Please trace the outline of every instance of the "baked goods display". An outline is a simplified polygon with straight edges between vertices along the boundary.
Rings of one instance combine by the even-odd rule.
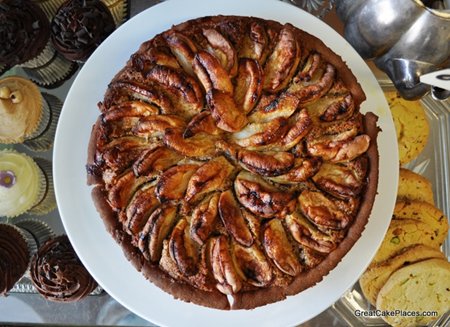
[[[142,44],[111,82],[99,107],[101,113],[92,131],[87,164],[88,183],[93,186],[93,199],[108,231],[122,247],[127,258],[149,280],[178,299],[220,309],[249,309],[281,300],[316,284],[335,267],[358,239],[367,222],[373,204],[378,182],[377,117],[370,113],[363,115],[358,109],[366,97],[356,79],[342,60],[319,40],[294,26],[256,18],[232,16],[216,16],[196,19],[177,25]],[[228,296],[234,297],[231,305]]]
[[[405,312],[419,312],[413,316],[402,315],[398,314],[393,317],[382,316],[388,323],[394,326],[408,326],[425,325],[437,318],[420,314],[425,311],[435,311],[440,315],[447,311],[450,300],[450,265],[447,258],[441,250],[441,246],[447,237],[449,225],[448,219],[441,210],[435,207],[430,182],[424,177],[401,167],[397,201],[388,231],[377,253],[369,266],[358,281],[364,295],[371,304],[380,310],[401,310]]]
[[[31,279],[37,291],[49,301],[60,302],[73,302],[81,300],[90,294],[98,285],[83,265],[76,254],[67,236],[61,235],[50,239],[40,246],[37,252],[33,257],[31,262],[30,273]]]
[[[410,101],[403,98],[395,91],[386,91],[385,95],[388,101],[391,111],[397,135],[400,165],[403,165],[410,162],[418,156],[424,149],[428,139],[429,133],[429,124],[425,114],[425,112],[419,100]]]

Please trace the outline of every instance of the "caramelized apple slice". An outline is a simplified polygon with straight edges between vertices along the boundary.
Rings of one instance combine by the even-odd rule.
[[[364,185],[364,180],[367,169],[367,160],[356,160],[346,164],[324,163],[313,179],[316,185],[322,190],[339,198],[345,199],[350,197],[354,197],[360,194]]]
[[[221,235],[212,239],[211,261],[211,265],[214,278],[217,282],[216,286],[218,290],[224,294],[228,294],[229,295],[237,293],[242,287],[242,282],[233,262],[229,247],[229,243],[225,235]]]
[[[160,177],[157,184],[156,189],[156,194],[160,202],[163,202],[173,200],[179,200],[183,198],[185,194],[189,181],[198,168],[198,165],[192,164],[187,164],[181,165],[174,166],[165,171]]]
[[[291,116],[297,109],[299,104],[299,100],[294,96],[287,93],[283,93],[277,97],[268,97],[262,98],[258,104],[255,108],[250,114],[248,118],[250,122],[268,122],[273,120],[277,118],[287,118]]]
[[[233,93],[233,86],[230,78],[227,71],[223,68],[218,59],[211,54],[205,51],[201,50],[195,56],[193,63],[193,68],[196,75],[199,80],[203,86],[207,93],[214,89],[223,92],[231,94]]]
[[[243,109],[242,110],[247,114],[253,109],[261,96],[263,83],[263,72],[261,67],[257,61],[243,57],[239,62],[238,73],[235,84],[234,93],[234,99],[238,107]]]
[[[307,181],[307,180],[315,175],[321,166],[321,160],[313,157],[314,158],[296,158],[292,169],[291,169],[285,174],[273,177],[269,177],[270,180],[281,184],[294,184]]]
[[[161,257],[163,242],[172,230],[176,222],[177,215],[177,211],[176,207],[165,204],[155,210],[150,216],[140,234],[138,246],[144,257],[152,262],[158,262]]]
[[[313,223],[320,228],[339,230],[347,227],[352,220],[352,216],[348,214],[337,205],[337,202],[327,197],[321,191],[304,190],[300,195],[298,199],[302,213]]]
[[[207,102],[211,112],[211,114],[219,128],[225,131],[231,132],[235,132],[241,130],[247,123],[247,118],[244,112],[239,108],[237,106],[231,94],[229,93],[225,93],[215,89],[212,89],[206,96]]]
[[[143,151],[148,148],[151,147],[143,138],[131,136],[125,136],[118,138],[114,139],[110,142],[103,146],[101,157],[104,162],[106,166],[110,168],[116,172],[120,172],[129,167],[134,160],[139,156],[141,151]]]
[[[190,224],[190,229],[191,235],[194,240],[201,245],[205,243],[213,230],[214,230],[214,224],[215,224],[218,212],[218,204],[220,193],[216,193],[208,197],[205,197],[194,209],[192,213]]]
[[[170,256],[176,264],[179,270],[182,274],[187,276],[191,276],[197,273],[198,269],[197,263],[199,259],[197,250],[192,240],[189,235],[189,225],[186,219],[180,219],[175,226],[172,231],[169,241],[169,252]]]
[[[128,233],[133,236],[137,238],[140,232],[146,223],[149,216],[160,204],[157,199],[155,193],[155,187],[154,183],[148,183],[139,188],[135,193],[126,208],[126,221],[125,226]]]
[[[230,77],[234,77],[237,72],[237,55],[235,49],[230,42],[220,33],[215,29],[207,28],[209,29],[203,29],[203,36],[207,39],[211,49],[214,54],[216,58],[218,58],[222,66],[228,73]]]
[[[202,111],[191,119],[186,128],[183,135],[185,138],[189,138],[195,134],[203,132],[204,133],[214,135],[219,135],[223,133],[221,129],[217,127],[216,123],[212,116],[210,111]]]
[[[135,178],[133,171],[127,171],[115,180],[115,182],[109,190],[108,193],[108,202],[113,210],[118,211],[127,206],[127,205],[137,188],[144,183],[148,181],[148,179],[144,177]]]
[[[334,250],[337,246],[332,237],[324,233],[319,230],[298,211],[295,211],[291,214],[287,215],[285,221],[287,227],[295,241],[305,246],[313,249],[321,253],[327,254]]]
[[[217,139],[213,136],[205,133],[198,133],[191,137],[187,138],[183,138],[183,130],[175,129],[166,129],[163,139],[164,143],[170,148],[176,151],[180,154],[189,157],[201,159],[201,160],[206,159],[213,157],[216,151],[215,144]]]
[[[263,176],[278,176],[283,174],[289,171],[293,167],[294,163],[294,155],[290,153],[286,152],[275,152],[269,151],[261,152],[243,149],[239,149],[237,153],[237,159],[242,166],[246,169],[256,174]]]
[[[160,146],[159,145],[155,147],[142,152],[133,165],[133,171],[136,176],[154,176],[166,170],[181,160],[183,157],[176,152],[166,147]]]
[[[294,78],[292,83],[288,88],[287,92],[296,96],[300,101],[303,104],[317,100],[327,93],[333,84],[335,79],[336,69],[331,65],[323,61],[319,54],[314,53],[309,56],[304,67]]]
[[[283,272],[291,276],[297,276],[302,270],[302,268],[287,237],[286,233],[282,225],[281,220],[277,219],[272,219],[264,226],[262,243],[266,253],[276,266],[278,268]]]
[[[132,55],[131,59],[132,65],[135,70],[144,74],[145,75],[150,69],[156,65],[166,66],[172,68],[179,69],[180,66],[175,56],[171,52],[169,47],[161,45],[159,46],[154,46],[154,44],[150,42],[149,43],[145,42],[145,43],[141,45],[139,53]]]
[[[319,123],[322,122],[331,122],[333,121],[349,119],[355,111],[356,106],[353,97],[347,88],[340,79],[337,79],[329,91],[325,95],[313,102],[306,104],[306,107],[312,118]]]
[[[257,22],[251,22],[248,32],[244,34],[242,46],[239,49],[239,57],[254,59],[258,61],[261,65],[264,64],[269,53],[270,48],[268,35],[263,25]]]
[[[267,122],[259,123],[256,122],[247,124],[244,128],[237,132],[233,133],[231,137],[234,142],[241,146],[246,148],[250,150],[263,150],[267,148],[272,144],[276,143],[287,132],[288,128],[288,122],[285,118],[281,117]]]
[[[193,41],[181,33],[179,32],[172,32],[165,36],[167,43],[169,46],[171,51],[177,59],[179,63],[187,73],[193,76],[194,75],[193,68],[193,63],[195,55],[197,51],[197,46],[193,42]]]
[[[166,94],[171,100],[179,115],[186,117],[191,117],[198,113],[203,107],[203,93],[201,87],[195,79],[187,74],[183,71],[177,70],[169,67],[157,65],[147,73],[145,77],[160,84],[163,88]]]
[[[105,95],[105,100],[103,104],[104,107],[109,108],[114,104],[125,102],[138,100],[154,106],[159,109],[158,111],[164,114],[169,114],[175,112],[174,106],[168,97],[160,90],[152,85],[144,85],[136,82],[128,81],[115,81],[109,85],[108,89]]]
[[[242,171],[235,179],[234,187],[237,198],[240,203],[251,212],[260,217],[264,218],[268,218],[276,216],[283,216],[293,210],[296,204],[296,200],[291,193],[283,191],[277,189],[260,178],[246,171]]]
[[[218,206],[220,216],[223,223],[225,227],[228,231],[231,236],[239,243],[246,247],[251,246],[253,242],[253,238],[251,233],[248,227],[242,214],[238,204],[231,190],[227,190],[221,194],[219,199]]]
[[[159,138],[163,136],[166,129],[172,128],[179,129],[184,129],[186,125],[183,119],[175,115],[152,115],[145,117],[141,118],[138,124],[137,123],[133,130],[133,133],[138,136],[145,137],[148,139],[155,138]]]
[[[204,196],[209,193],[217,191],[222,191],[227,185],[229,177],[234,170],[234,166],[229,163],[222,155],[200,166],[189,181],[186,192],[185,201],[189,203],[195,203]]]
[[[292,148],[296,145],[302,140],[303,140],[312,128],[313,124],[306,109],[302,109],[289,118],[288,129],[286,133],[283,136],[273,147],[274,150],[282,151],[286,151]]]
[[[370,137],[365,134],[360,134],[362,127],[361,115],[357,115],[348,121],[328,124],[323,127],[317,128],[311,131],[306,139],[306,147],[309,155],[321,157],[326,161],[337,162],[351,161],[367,151],[370,144]]]
[[[265,64],[264,69],[264,84],[263,89],[268,92],[275,93],[286,87],[295,73],[301,57],[301,50],[293,29],[293,25],[286,24],[280,32],[278,38],[277,42],[272,53]]]
[[[130,132],[134,126],[139,120],[139,118],[151,115],[155,115],[159,114],[159,109],[150,104],[139,101],[127,101],[111,107],[109,110],[102,114],[102,122],[108,129],[108,133],[109,137],[116,137],[131,133]]]
[[[272,268],[269,261],[261,250],[255,245],[248,247],[243,246],[236,242],[232,242],[232,251],[234,260],[236,264],[235,266],[241,278],[251,285],[258,287],[264,287],[269,285],[272,281],[273,277]]]

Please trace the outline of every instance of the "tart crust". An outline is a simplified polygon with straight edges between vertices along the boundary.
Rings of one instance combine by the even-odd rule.
[[[181,300],[218,309],[250,309],[278,301],[307,289],[322,280],[341,260],[359,238],[366,225],[371,212],[378,185],[377,117],[373,113],[361,114],[359,108],[365,97],[360,85],[343,60],[317,38],[291,25],[252,17],[228,16],[213,16],[195,19],[175,26],[143,44],[111,82],[99,107],[101,114],[93,127],[88,150],[87,183],[93,186],[92,198],[107,230],[121,247],[128,260],[152,283]],[[321,184],[312,178],[324,162],[337,169],[337,179],[321,175]],[[171,205],[177,208],[175,220],[157,216]],[[144,188],[149,195],[147,202],[141,200]],[[165,149],[166,156],[158,158],[159,149]],[[309,194],[301,204],[301,193]]]

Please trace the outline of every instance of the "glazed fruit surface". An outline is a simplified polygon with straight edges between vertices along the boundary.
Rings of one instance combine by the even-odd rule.
[[[280,300],[315,284],[336,265],[360,235],[371,209],[377,181],[376,117],[360,114],[359,107],[365,96],[356,79],[341,59],[316,38],[290,25],[250,17],[216,16],[197,19],[180,24],[144,43],[111,82],[99,107],[101,113],[92,131],[87,168],[89,184],[94,185],[93,197],[109,231],[122,246],[129,260],[153,282],[178,298],[203,305],[227,309],[227,295],[235,297],[234,308],[250,308]]]

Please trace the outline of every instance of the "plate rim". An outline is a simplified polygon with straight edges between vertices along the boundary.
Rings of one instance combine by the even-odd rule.
[[[170,0],[149,8],[130,19],[107,38],[80,70],[68,94],[62,110],[56,133],[53,155],[54,180],[56,197],[62,222],[67,234],[82,262],[106,292],[128,309],[145,319],[161,325],[174,325],[180,319],[158,315],[152,314],[134,302],[148,299],[140,294],[132,294],[134,298],[131,303],[127,294],[123,294],[123,290],[111,284],[111,280],[103,278],[105,273],[98,265],[98,259],[85,243],[75,221],[74,212],[68,209],[75,209],[73,201],[83,199],[78,193],[73,196],[65,195],[66,190],[72,190],[70,186],[79,185],[79,179],[68,176],[77,160],[66,161],[71,152],[67,148],[82,149],[70,137],[69,131],[74,132],[74,127],[71,120],[77,107],[76,104],[86,91],[94,91],[90,88],[86,89],[83,83],[99,80],[110,81],[117,70],[110,68],[114,63],[99,65],[107,54],[118,47],[117,43],[133,29],[141,23],[152,17],[156,17],[162,13],[169,14],[172,24],[184,21],[190,15],[194,18],[206,15],[194,12],[206,12],[227,14],[238,11],[252,11],[251,15],[283,22],[288,22],[314,35],[318,34],[307,30],[311,27],[299,24],[300,19],[315,23],[315,28],[320,28],[320,33],[329,33],[330,37],[339,37],[348,53],[338,53],[346,59],[353,58],[346,63],[351,67],[358,66],[357,71],[351,70],[362,79],[358,78],[368,98],[361,108],[367,108],[367,103],[377,105],[376,112],[383,130],[379,135],[385,147],[385,138],[391,138],[396,133],[385,97],[380,100],[381,89],[372,72],[352,47],[333,29],[308,13],[287,3],[274,0],[230,0],[225,5],[219,0],[191,0],[186,10],[172,10],[186,4],[181,0]],[[384,191],[387,182],[381,177],[389,179],[388,191],[376,196],[373,210],[365,229],[360,238],[337,266],[318,284],[285,300],[247,311],[224,311],[206,308],[176,300],[149,282],[128,263],[127,268],[132,268],[134,273],[126,269],[127,275],[151,285],[150,289],[165,301],[172,302],[175,308],[182,308],[197,313],[181,315],[182,321],[207,326],[209,319],[216,319],[237,325],[245,325],[250,320],[255,323],[257,319],[261,326],[267,325],[267,309],[275,310],[282,317],[286,316],[284,306],[292,307],[300,298],[307,297],[339,271],[349,269],[349,257],[362,254],[357,245],[370,238],[373,253],[358,261],[358,272],[362,273],[375,253],[373,246],[381,244],[382,238],[379,234],[368,236],[367,230],[374,224],[374,219],[378,219],[376,228],[383,236],[388,227],[390,218],[394,208],[398,177],[398,163],[396,169],[386,166],[386,155],[380,154],[380,166],[379,187]],[[288,319],[278,320],[279,324],[290,325],[303,323],[324,311],[357,281],[357,277],[350,285],[336,285],[339,291],[334,290],[326,301],[327,305],[316,305],[307,312],[296,315],[289,315]],[[111,242],[106,242],[108,248],[112,246],[114,257],[119,253],[123,258],[117,262],[122,264],[124,259],[121,249],[108,234],[94,208],[94,212],[98,221],[94,225],[96,232],[101,222],[103,240],[106,233]],[[154,34],[144,39],[129,41],[139,44],[169,27],[165,16],[165,22],[158,22],[158,28],[153,28]],[[399,161],[397,149],[390,144],[391,164]],[[375,217],[375,207],[379,207],[381,200],[384,214],[389,214],[389,217]],[[76,210],[79,214],[92,214],[93,201],[88,210]],[[83,158],[87,159],[87,142],[83,134],[84,148]],[[320,37],[335,52],[336,42],[329,42]],[[90,70],[95,69],[104,75],[91,76]],[[129,55],[136,51],[137,47],[128,49]],[[131,280],[133,288],[141,284]],[[97,101],[103,98],[105,87]],[[119,64],[119,69],[125,65],[124,61]],[[86,190],[91,188],[85,185],[81,189]],[[386,195],[390,191],[391,199]],[[206,1],[210,7],[205,8]],[[96,110],[95,117],[100,113]],[[90,98],[94,97],[91,92]]]

